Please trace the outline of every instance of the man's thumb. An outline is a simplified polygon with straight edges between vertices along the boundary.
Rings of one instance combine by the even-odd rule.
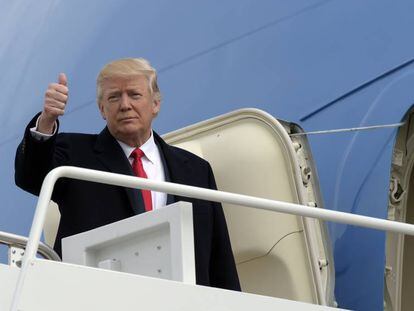
[[[62,85],[67,86],[67,78],[65,74],[63,73],[61,73],[59,74],[58,83]]]

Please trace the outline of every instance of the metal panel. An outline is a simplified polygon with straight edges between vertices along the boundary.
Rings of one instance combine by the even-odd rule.
[[[43,311],[48,310],[70,311],[75,310],[100,310],[105,311],[150,309],[154,311],[175,310],[179,311],[208,310],[264,310],[339,310],[327,307],[244,293],[202,286],[191,285],[159,279],[75,265],[39,260],[35,260],[30,266],[23,290],[22,298],[18,306],[19,310]],[[2,279],[6,276],[8,280],[13,280],[15,276],[4,270],[0,265],[0,275]],[[8,302],[10,297],[5,297]],[[3,310],[8,310],[7,305]],[[0,306],[7,304],[2,302]]]

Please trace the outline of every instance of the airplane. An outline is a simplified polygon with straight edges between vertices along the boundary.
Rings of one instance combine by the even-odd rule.
[[[409,35],[414,23],[410,14],[414,9],[414,2],[407,0],[393,2],[384,0],[346,1],[322,0],[266,1],[210,1],[196,4],[189,0],[145,2],[126,0],[109,2],[93,1],[84,2],[42,1],[34,3],[25,0],[1,3],[0,18],[2,25],[0,32],[2,46],[0,57],[2,102],[0,106],[1,156],[1,195],[3,202],[1,209],[0,230],[27,236],[33,216],[36,198],[14,186],[14,154],[28,120],[41,109],[43,95],[48,83],[55,81],[60,72],[65,72],[69,78],[70,96],[67,113],[61,120],[61,131],[97,133],[105,126],[96,109],[95,90],[96,74],[105,63],[121,57],[146,57],[157,70],[163,98],[161,112],[155,123],[156,130],[163,134],[244,108],[257,108],[278,119],[298,124],[307,135],[315,163],[324,209],[411,223],[414,215],[409,208],[412,204],[411,178],[413,165],[412,126],[414,44]],[[346,225],[327,222],[334,260],[335,274],[335,300],[339,307],[357,310],[408,310],[413,304],[409,289],[414,280],[410,262],[413,243],[409,237]],[[7,261],[6,249],[2,248],[1,262]]]

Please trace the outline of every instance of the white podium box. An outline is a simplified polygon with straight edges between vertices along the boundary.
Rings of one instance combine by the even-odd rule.
[[[195,285],[195,265],[192,208],[191,202],[178,202],[159,209],[138,215],[85,232],[62,239],[62,253],[64,262],[154,277],[184,282]]]

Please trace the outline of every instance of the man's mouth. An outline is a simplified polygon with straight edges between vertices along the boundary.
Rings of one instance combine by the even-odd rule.
[[[136,117],[122,117],[124,118],[120,118],[119,121],[128,121],[133,120],[138,118]]]

